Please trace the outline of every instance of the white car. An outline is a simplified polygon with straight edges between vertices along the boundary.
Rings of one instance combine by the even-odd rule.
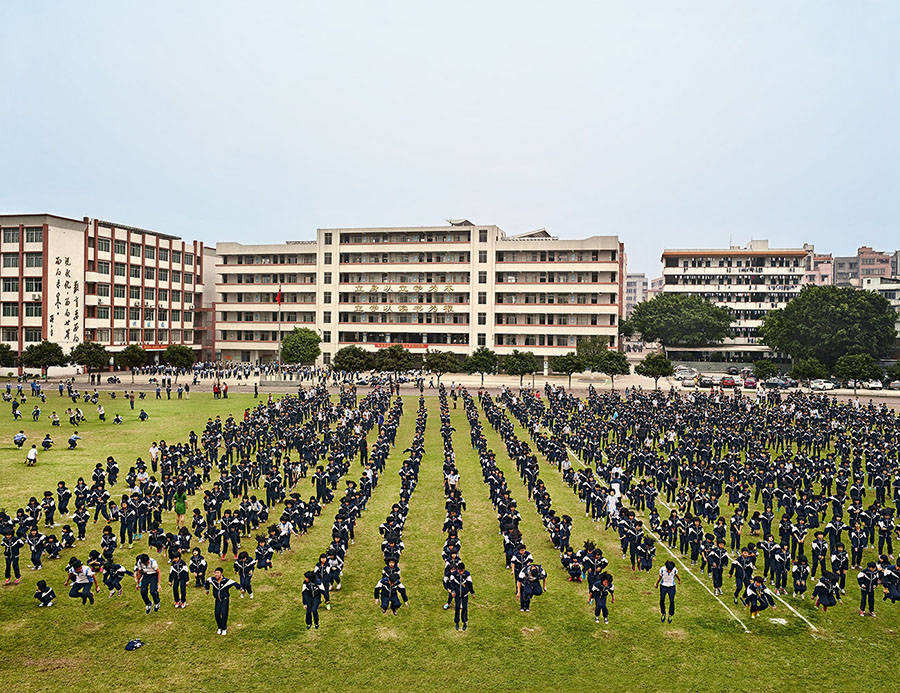
[[[892,390],[900,390],[900,380],[894,380],[889,383],[888,388]]]
[[[811,382],[811,389],[815,391],[829,391],[835,389],[835,384],[830,381],[822,379],[818,379]]]
[[[874,390],[883,390],[883,383],[879,380],[871,380],[863,384],[865,389]]]

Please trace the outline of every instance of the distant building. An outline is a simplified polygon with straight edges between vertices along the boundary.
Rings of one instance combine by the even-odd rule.
[[[804,279],[806,284],[821,286],[834,284],[834,259],[830,253],[825,255],[814,255],[810,256],[806,273]]]
[[[625,309],[626,317],[630,315],[632,311],[637,304],[647,300],[648,282],[645,273],[634,273],[626,275],[625,290]]]
[[[840,286],[851,286],[859,288],[863,285],[861,280],[867,277],[889,277],[896,274],[896,253],[892,254],[874,250],[867,246],[858,247],[857,256],[834,257],[834,284]]]
[[[733,336],[720,345],[689,351],[696,352],[724,352],[731,360],[752,360],[768,350],[767,346],[759,342],[758,329],[768,311],[783,308],[802,288],[808,267],[812,267],[813,246],[805,245],[801,248],[770,248],[767,240],[754,240],[744,247],[733,246],[726,249],[668,249],[662,253],[664,292],[697,295],[718,305],[730,308],[735,316],[732,324]]]
[[[650,280],[650,286],[647,293],[647,300],[651,300],[662,292],[665,283],[665,279],[663,276],[659,276]]]
[[[877,292],[885,298],[897,313],[897,321],[896,325],[897,333],[896,337],[900,341],[900,277],[865,277],[862,281],[862,289]]]

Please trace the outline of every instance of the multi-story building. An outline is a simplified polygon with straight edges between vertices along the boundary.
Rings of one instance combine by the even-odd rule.
[[[895,274],[895,254],[891,254],[874,250],[867,246],[858,247],[857,256],[834,257],[834,284],[841,286],[851,286],[859,288],[862,286],[862,280],[867,277],[889,277]]]
[[[199,241],[186,242],[177,237],[87,217],[78,220],[47,214],[0,215],[2,266],[2,315],[0,319],[0,339],[17,351],[44,339],[60,344],[66,352],[82,341],[98,342],[113,352],[135,343],[157,353],[171,344],[186,344],[200,351],[202,339],[195,325],[195,315],[201,303],[207,252]]]
[[[883,277],[879,276],[873,277],[869,276],[862,279],[862,289],[878,293],[884,297],[894,309],[897,314],[897,321],[896,325],[897,333],[897,340],[900,340],[900,277]],[[900,341],[898,341],[895,351],[895,357],[900,355]]]
[[[891,256],[891,276],[896,277],[900,277],[900,250],[896,250]]]
[[[665,279],[662,275],[651,279],[649,288],[647,292],[647,300],[651,300],[662,292],[665,284]]]
[[[725,306],[733,310],[732,336],[721,345],[692,351],[723,351],[734,359],[751,359],[769,348],[758,341],[758,330],[767,311],[783,307],[800,292],[813,249],[811,245],[790,249],[769,248],[768,241],[756,240],[744,247],[732,247],[725,249],[677,249],[665,250],[662,255],[664,284],[663,291],[698,295],[718,305]]]
[[[221,243],[217,244],[215,350],[222,358],[249,361],[277,359],[280,335],[301,324],[316,330],[322,338],[323,362],[329,362],[337,350],[352,343],[372,351],[398,343],[411,350],[439,349],[467,355],[482,345],[506,355],[516,348],[549,357],[574,350],[579,339],[604,334],[612,347],[618,346],[618,323],[623,311],[623,246],[615,236],[594,236],[580,240],[561,240],[542,230],[510,237],[495,226],[474,224],[466,220],[451,220],[449,226],[318,229],[316,240],[260,245]]]
[[[645,273],[629,273],[626,275],[625,290],[625,313],[626,317],[630,315],[635,305],[647,300],[648,283]]]
[[[831,254],[820,255],[816,254],[808,257],[806,270],[804,280],[806,284],[821,286],[833,284],[834,278],[834,259]]]

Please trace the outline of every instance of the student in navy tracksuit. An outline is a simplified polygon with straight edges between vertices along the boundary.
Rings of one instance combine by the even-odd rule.
[[[877,564],[873,561],[869,561],[866,568],[858,573],[857,580],[861,590],[861,598],[859,612],[860,617],[865,615],[867,603],[868,605],[868,615],[875,616],[875,592],[880,580],[880,572],[877,568]]]
[[[375,587],[374,594],[375,600],[381,607],[384,614],[389,608],[395,616],[402,603],[408,605],[409,601],[405,587],[400,581],[400,577],[399,573],[394,572],[381,578]]]
[[[19,583],[21,576],[19,566],[19,554],[21,549],[25,543],[23,539],[15,535],[11,527],[5,530],[2,542],[5,560],[5,584],[9,584],[11,576],[15,574],[15,584]]]
[[[207,568],[208,564],[199,547],[193,549],[189,565],[189,572],[194,574],[195,578],[195,587],[201,588],[205,585]]]
[[[609,598],[611,604],[615,602],[614,594],[613,579],[611,574],[607,572],[602,572],[591,584],[589,590],[590,600],[593,601],[595,609],[595,623],[599,623],[599,618],[602,613],[604,619],[604,623],[608,625],[608,615],[607,598]]]
[[[34,597],[38,602],[38,607],[48,607],[53,605],[53,601],[56,596],[52,588],[50,588],[44,580],[37,581],[36,590]]]
[[[190,578],[189,567],[179,552],[173,559],[170,567],[170,571],[168,580],[172,587],[175,608],[184,608],[186,605],[186,588]]]
[[[456,630],[460,630],[460,623],[462,623],[462,631],[467,630],[468,614],[468,603],[469,595],[474,594],[474,588],[471,575],[466,569],[464,563],[460,562],[450,574],[448,580],[449,586],[448,588],[453,597],[455,605],[455,610],[454,617]]]
[[[217,627],[217,633],[221,635],[227,635],[227,623],[229,612],[230,597],[229,592],[231,588],[238,586],[238,583],[224,577],[224,572],[221,567],[217,567],[214,571],[214,575],[206,580],[206,591],[207,595],[212,591],[214,598],[215,608],[215,616]]]
[[[134,575],[136,583],[136,589],[140,589],[141,596],[145,604],[147,615],[151,610],[158,611],[160,607],[159,585],[160,577],[160,573],[158,565],[155,559],[150,558],[149,555],[144,553],[137,556],[136,563],[134,570]]]
[[[241,599],[246,591],[250,599],[253,599],[252,582],[252,578],[254,570],[257,564],[256,560],[251,559],[246,551],[241,551],[237,559],[234,563],[234,571],[238,577],[241,595]]]
[[[304,580],[301,592],[302,602],[305,608],[306,627],[308,631],[314,623],[315,629],[319,629],[319,618],[318,609],[321,603],[323,594],[323,590],[318,582],[314,571],[307,571],[304,575]]]

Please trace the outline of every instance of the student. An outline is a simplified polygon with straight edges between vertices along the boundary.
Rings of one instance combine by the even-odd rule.
[[[749,607],[751,614],[751,619],[757,618],[760,612],[768,608],[775,609],[775,600],[770,590],[766,587],[762,576],[756,575],[747,587],[747,596],[745,600]]]
[[[136,589],[140,589],[141,595],[146,607],[146,614],[150,615],[151,607],[156,613],[160,606],[159,585],[160,573],[157,561],[145,553],[143,553],[137,556],[136,563],[134,570],[134,575],[136,583]]]
[[[175,608],[182,608],[186,607],[186,588],[190,578],[188,565],[183,559],[180,552],[175,555],[170,566],[169,582],[172,586]]]
[[[195,578],[195,587],[200,588],[204,587],[206,581],[207,563],[199,547],[195,547],[192,551],[189,567],[189,572],[194,574]]]
[[[520,612],[530,612],[530,604],[532,597],[539,596],[546,590],[546,573],[540,564],[536,564],[532,563],[525,566],[517,575],[516,585],[517,591],[516,595],[520,602]]]
[[[206,584],[206,593],[208,596],[212,589],[214,600],[214,604],[215,618],[217,626],[217,634],[223,635],[227,635],[227,624],[229,612],[229,604],[230,600],[229,591],[232,587],[238,586],[238,583],[224,577],[224,570],[220,567],[215,568],[213,576],[207,579]]]
[[[405,587],[400,580],[400,576],[398,572],[393,572],[388,575],[382,577],[376,585],[374,592],[375,603],[380,605],[384,614],[389,608],[395,616],[398,610],[402,606],[401,601],[408,606],[409,602]]]
[[[459,562],[456,566],[455,571],[452,571],[449,578],[449,588],[452,594],[454,600],[455,606],[454,618],[456,631],[460,629],[460,623],[462,623],[462,630],[467,631],[468,613],[468,603],[469,595],[474,594],[474,588],[470,572],[466,568],[464,562]]]
[[[242,599],[246,591],[250,599],[253,599],[252,582],[252,578],[257,562],[249,557],[248,551],[241,551],[233,565],[235,572],[239,579],[239,585]]]
[[[45,548],[46,537],[38,531],[37,526],[32,526],[26,540],[31,553],[32,570],[42,570],[42,562],[41,558]]]
[[[116,595],[121,596],[122,592],[121,583],[125,575],[133,576],[134,573],[114,561],[110,560],[103,566],[103,582],[109,590],[109,597],[111,598]]]
[[[792,570],[794,592],[793,597],[804,599],[807,588],[807,580],[810,574],[810,570],[806,556],[802,552],[794,563]]]
[[[824,614],[828,608],[834,606],[840,601],[841,590],[838,584],[838,576],[833,572],[823,572],[813,591],[814,603],[816,607],[822,606]]]
[[[673,561],[669,560],[660,568],[658,577],[655,586],[660,589],[660,600],[661,622],[666,622],[666,614],[665,603],[667,595],[669,600],[668,615],[668,622],[671,623],[675,612],[675,605],[676,583],[680,584],[680,577]]]
[[[612,575],[607,572],[602,572],[592,583],[589,590],[590,600],[594,603],[595,623],[599,623],[599,618],[601,614],[603,615],[604,623],[608,625],[608,616],[607,597],[613,604],[615,600]]]
[[[45,580],[37,580],[36,590],[34,597],[38,602],[38,607],[49,607],[53,605],[53,601],[56,597],[54,590],[48,586]]]
[[[304,580],[301,591],[302,602],[305,608],[306,627],[308,631],[314,625],[317,630],[319,627],[319,618],[318,609],[321,603],[323,592],[322,588],[318,583],[316,579],[316,575],[314,571],[307,571],[304,575]]]
[[[876,588],[880,580],[880,573],[877,568],[877,564],[873,561],[869,561],[866,568],[858,573],[857,580],[861,590],[861,597],[859,611],[859,615],[862,616],[866,614],[866,606],[868,603],[868,615],[874,617],[875,615],[875,604],[874,597]]]
[[[19,556],[21,548],[25,545],[25,541],[20,537],[15,535],[11,526],[9,526],[5,529],[2,544],[4,552],[5,564],[5,584],[9,584],[13,574],[15,578],[14,584],[19,584],[21,577],[19,565]]]
[[[94,599],[91,587],[94,587],[99,592],[99,584],[95,573],[89,566],[83,565],[81,561],[75,557],[72,557],[69,562],[67,579],[63,586],[68,586],[69,582],[73,580],[73,585],[69,593],[69,598],[81,598],[84,606],[88,601],[93,605]]]

